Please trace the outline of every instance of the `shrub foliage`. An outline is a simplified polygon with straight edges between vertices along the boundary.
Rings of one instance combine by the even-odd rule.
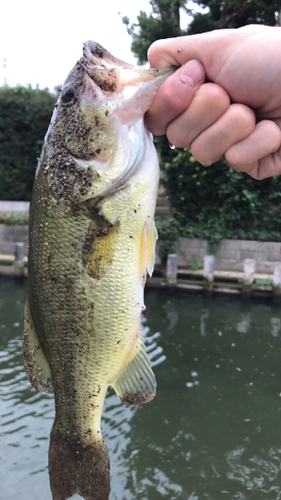
[[[277,241],[281,239],[281,175],[271,178],[258,181],[242,173],[235,172],[223,161],[218,162],[207,168],[202,166],[194,159],[189,150],[176,150],[174,158],[165,163],[164,167],[166,187],[173,215],[181,227],[181,235],[192,237],[207,238],[214,247],[221,240],[227,238]]]
[[[55,103],[56,97],[47,90],[34,89],[20,86],[13,88],[4,86],[0,88],[0,199],[5,200],[30,200],[36,165],[37,163],[36,159],[40,154],[44,138]]]

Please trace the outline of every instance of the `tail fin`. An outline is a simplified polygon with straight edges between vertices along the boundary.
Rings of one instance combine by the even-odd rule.
[[[96,442],[89,444],[84,444],[78,441],[74,443],[67,437],[63,435],[53,426],[50,437],[49,458],[49,467],[50,483],[53,500],[66,500],[76,493],[80,494],[85,500],[108,500],[110,491],[109,464],[109,460],[107,448],[102,439]]]

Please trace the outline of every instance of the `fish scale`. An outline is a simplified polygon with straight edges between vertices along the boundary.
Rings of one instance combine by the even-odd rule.
[[[157,156],[150,135],[144,128],[143,116],[161,82],[170,74],[171,70],[149,70],[137,69],[116,59],[98,44],[86,42],[83,55],[70,73],[63,87],[47,133],[35,177],[30,213],[30,240],[28,294],[25,315],[23,350],[25,368],[29,379],[36,389],[46,392],[52,382],[55,399],[55,418],[50,437],[49,458],[50,482],[53,500],[65,500],[77,492],[86,500],[107,500],[110,495],[108,450],[101,436],[100,421],[107,388],[110,384],[125,404],[141,404],[149,401],[155,396],[156,382],[139,330],[142,314],[144,310],[143,293],[147,269],[151,274],[153,267],[156,232],[153,221],[159,176]]]

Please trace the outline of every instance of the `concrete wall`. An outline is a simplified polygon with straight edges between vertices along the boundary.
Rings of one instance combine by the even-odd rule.
[[[257,266],[256,271],[263,273],[272,273],[275,262],[281,262],[281,243],[275,242],[264,242],[237,240],[224,240],[220,245],[217,251],[215,265],[215,269],[219,270],[242,271],[245,258],[254,258],[257,262]],[[184,238],[175,244],[176,252],[178,255],[178,263],[179,267],[189,267],[194,254],[198,262],[199,267],[203,267],[203,260],[208,248],[208,241],[198,239]],[[11,226],[0,224],[0,253],[10,254],[14,254],[14,242],[25,242],[25,254],[27,254],[28,244],[28,226]],[[157,251],[156,262],[158,265],[161,261]],[[161,242],[157,242],[157,249],[159,249]]]
[[[28,247],[28,226],[19,226],[21,225],[12,226],[0,224],[0,254],[14,254],[14,242],[24,242],[25,246],[25,255],[27,255]]]
[[[0,212],[13,212],[28,213],[29,211],[29,207],[30,203],[29,202],[21,201],[0,201]]]
[[[219,246],[216,254],[215,269],[220,270],[224,270],[243,271],[243,266],[245,258],[251,258],[257,260],[257,265],[256,272],[269,273],[273,272],[275,262],[281,262],[281,243],[277,242],[263,242],[239,240],[224,240]],[[194,254],[200,267],[203,267],[203,260],[204,256],[207,252],[208,244],[207,240],[185,238],[175,244],[176,252],[178,255],[178,263],[179,267],[188,267]]]

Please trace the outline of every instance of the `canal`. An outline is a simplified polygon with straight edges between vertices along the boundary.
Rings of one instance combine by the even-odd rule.
[[[146,294],[147,313],[142,326],[148,351],[153,363],[158,385],[156,398],[149,404],[136,408],[129,408],[122,405],[112,390],[108,391],[102,419],[102,433],[109,449],[111,464],[111,500],[252,500],[281,500],[281,308],[271,303],[249,303],[223,298],[206,299],[196,295],[170,294],[163,291],[148,290]],[[27,284],[17,284],[3,277],[0,281],[0,500],[51,500],[47,466],[48,439],[54,415],[53,393],[41,395],[28,384],[22,364],[21,350],[22,318]]]

